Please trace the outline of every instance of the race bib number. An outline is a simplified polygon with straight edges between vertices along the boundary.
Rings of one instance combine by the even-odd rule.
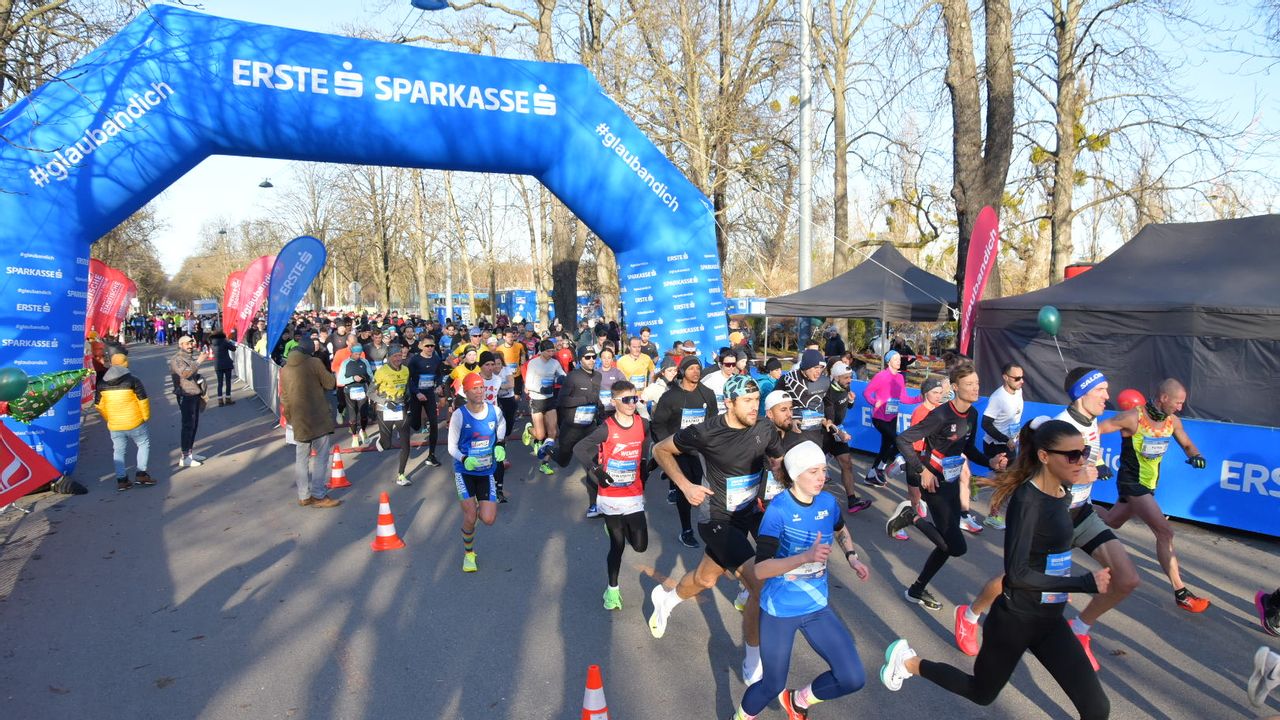
[[[895,415],[899,413],[900,403],[899,399],[893,398],[886,401],[884,408],[884,413],[888,415]]]
[[[647,375],[633,375],[629,377],[629,381],[633,384],[638,391],[643,389],[647,383]]]
[[[729,511],[735,511],[743,508],[750,504],[756,497],[761,477],[759,473],[736,476],[726,478],[726,506]]]
[[[1156,438],[1151,437],[1144,438],[1140,452],[1143,457],[1150,459],[1156,459],[1162,457],[1167,451],[1169,447],[1171,438],[1167,437]]]
[[[580,406],[574,409],[573,421],[575,425],[586,425],[591,423],[595,417],[596,408],[593,406]]]
[[[681,413],[680,430],[702,422],[706,419],[706,413],[705,408],[684,408]]]
[[[475,471],[483,471],[487,470],[493,466],[494,462],[492,451],[492,442],[488,439],[482,440],[475,440],[470,443],[470,448],[468,456],[476,461]]]
[[[553,378],[549,379],[545,378],[541,381],[539,393],[546,395],[549,395],[554,392],[555,383]]]
[[[718,411],[719,414],[723,414],[726,412],[726,408],[724,404],[724,398],[722,393],[716,393],[715,398]]]
[[[358,401],[366,400],[367,394],[366,388],[362,385],[355,385],[353,386],[349,386],[348,391],[348,395],[351,400]]]
[[[418,378],[418,390],[423,391],[435,389],[435,380],[429,376],[423,375]]]
[[[1089,501],[1091,494],[1092,484],[1074,484],[1071,488],[1072,500],[1069,508],[1074,509],[1084,505]]]
[[[601,390],[598,395],[600,403],[605,406],[610,406],[612,402],[612,390]]]
[[[785,488],[771,470],[766,470],[764,497],[765,502],[771,501],[775,497],[782,492]]]
[[[372,366],[375,372],[379,369],[385,365],[385,361],[372,360]]]
[[[965,461],[964,456],[954,456],[952,457],[946,457],[941,460],[941,464],[943,472],[943,479],[947,482],[954,482],[960,477]]]
[[[514,374],[518,372],[518,363],[506,363],[505,367],[510,373]]]
[[[804,409],[801,411],[800,424],[800,430],[811,430],[821,426],[824,418],[823,413],[814,410]]]
[[[1071,550],[1065,552],[1051,554],[1046,557],[1045,575],[1057,577],[1066,577],[1070,575],[1072,565]],[[1042,592],[1041,597],[1042,604],[1057,604],[1067,602],[1069,593],[1056,593]]]
[[[815,580],[824,576],[826,571],[826,563],[813,562],[804,564],[788,573],[784,574],[784,579],[790,582],[802,580]]]
[[[382,419],[386,422],[398,422],[404,419],[403,405],[392,403],[388,403],[382,407],[381,413]]]
[[[605,470],[611,479],[613,487],[629,487],[635,480],[636,476],[637,464],[637,460],[626,460],[614,458],[610,458],[607,462]]]

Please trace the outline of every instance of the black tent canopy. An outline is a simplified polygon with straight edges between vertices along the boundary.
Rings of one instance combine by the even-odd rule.
[[[774,316],[802,316],[844,318],[881,318],[888,321],[909,322],[932,322],[952,320],[949,303],[957,296],[955,285],[912,264],[889,243],[885,243],[866,260],[852,269],[826,282],[803,291],[766,300],[764,314]]]
[[[1149,225],[1092,270],[1041,291],[981,302],[977,313],[975,350],[985,388],[1000,384],[999,369],[1005,362],[1020,362],[1027,376],[1026,399],[1065,404],[1063,364],[1051,339],[1037,328],[1039,308],[1049,304],[1061,310],[1062,322],[1059,338],[1067,366],[1095,366],[1107,373],[1113,393],[1132,386],[1149,396],[1164,377],[1180,379],[1189,389],[1185,416],[1239,423],[1280,426],[1280,403],[1275,402],[1280,373],[1280,214],[1198,223]]]

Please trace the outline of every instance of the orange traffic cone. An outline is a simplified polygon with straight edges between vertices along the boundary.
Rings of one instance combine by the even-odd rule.
[[[398,536],[394,524],[394,520],[389,507],[389,496],[384,490],[380,495],[378,515],[375,540],[371,544],[373,550],[378,551],[400,549],[406,546]]]
[[[339,489],[349,487],[352,485],[346,478],[345,468],[342,460],[340,448],[336,447],[333,450],[333,456],[331,468],[331,477],[327,485],[328,489]]]
[[[600,669],[598,665],[591,665],[588,669],[586,687],[584,696],[581,720],[608,720],[609,716],[602,684],[602,678]]]

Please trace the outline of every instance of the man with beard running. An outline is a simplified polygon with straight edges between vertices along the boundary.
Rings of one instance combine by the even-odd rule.
[[[597,354],[590,346],[582,345],[576,351],[578,366],[570,371],[564,379],[559,395],[559,405],[560,427],[553,457],[554,461],[562,468],[566,467],[572,458],[574,446],[593,431],[600,419],[600,376],[595,369]],[[587,487],[589,503],[585,514],[587,518],[594,518],[599,515],[596,503],[598,488],[595,482],[588,479],[585,483]]]
[[[759,645],[760,585],[754,571],[755,550],[749,537],[759,529],[761,514],[757,500],[767,462],[775,468],[782,453],[780,436],[771,422],[757,422],[760,404],[758,387],[753,379],[740,375],[727,379],[723,391],[726,413],[683,429],[654,447],[656,461],[695,507],[710,502],[709,521],[698,524],[706,553],[696,569],[684,575],[672,591],[656,585],[651,594],[654,607],[648,624],[655,639],[664,636],[669,614],[679,603],[713,587],[724,572],[734,572],[751,593],[743,613],[744,658],[743,679],[748,686],[762,677]],[[693,484],[686,478],[676,458],[694,451],[703,457],[709,487]]]

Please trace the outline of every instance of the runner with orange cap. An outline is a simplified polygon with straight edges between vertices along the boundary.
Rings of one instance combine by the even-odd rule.
[[[463,517],[461,530],[464,549],[463,572],[475,572],[477,568],[474,540],[477,518],[487,525],[493,525],[497,515],[497,490],[494,475],[496,466],[505,460],[505,449],[497,444],[506,434],[505,421],[501,412],[493,405],[485,402],[485,380],[478,374],[468,374],[462,381],[466,403],[453,412],[449,426],[448,449],[454,460],[455,482]]]

